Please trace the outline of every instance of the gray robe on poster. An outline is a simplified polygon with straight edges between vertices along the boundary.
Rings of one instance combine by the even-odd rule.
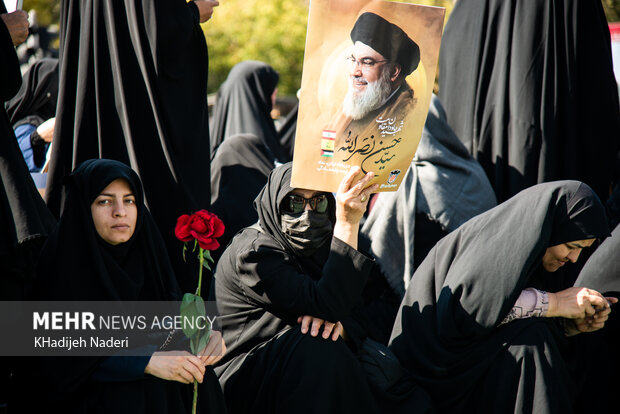
[[[471,156],[447,123],[444,110],[437,96],[433,95],[423,133],[414,158],[398,191],[380,194],[361,232],[371,240],[370,251],[379,263],[392,289],[402,297],[414,272],[414,238],[416,213],[425,213],[431,221],[438,222],[444,230],[450,232],[472,217],[494,207],[496,203],[494,192],[483,170],[477,161]]]

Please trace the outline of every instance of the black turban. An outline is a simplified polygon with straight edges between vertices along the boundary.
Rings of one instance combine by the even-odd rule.
[[[354,42],[359,41],[369,46],[389,60],[400,64],[405,75],[408,75],[416,69],[420,60],[420,53],[419,46],[399,27],[389,22],[383,18],[373,13],[367,12],[359,16],[351,32],[351,40]]]

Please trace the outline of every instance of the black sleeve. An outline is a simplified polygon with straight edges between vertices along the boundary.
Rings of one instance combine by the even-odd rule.
[[[349,314],[359,299],[373,263],[371,259],[335,237],[332,240],[330,255],[324,266],[321,278],[316,280],[301,272],[294,258],[283,250],[269,246],[261,246],[243,254],[237,259],[238,275],[241,287],[246,298],[250,303],[263,308],[283,319],[294,320],[301,315],[309,315],[331,321],[339,321]]]
[[[156,13],[157,17],[157,28],[158,62],[162,59],[174,58],[175,56],[196,53],[198,53],[190,47],[192,41],[197,37],[204,43],[204,38],[199,20],[199,11],[197,6],[193,1],[187,2],[184,0],[168,0],[166,1],[155,2]]]
[[[19,68],[19,62],[8,30],[3,22],[0,18],[0,101],[5,102],[12,98],[18,91],[22,83],[21,72]],[[3,2],[0,8],[0,14],[5,12]]]

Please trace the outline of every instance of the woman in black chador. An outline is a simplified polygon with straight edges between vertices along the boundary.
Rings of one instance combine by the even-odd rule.
[[[561,181],[537,185],[518,194],[513,198],[467,222],[439,242],[417,269],[407,290],[393,330],[390,346],[400,361],[430,395],[438,412],[530,412],[543,413],[572,412],[574,396],[578,393],[576,377],[571,377],[570,369],[574,361],[568,359],[573,345],[570,336],[602,328],[610,312],[610,304],[617,301],[588,288],[563,286],[561,291],[545,292],[555,272],[567,263],[576,261],[581,251],[609,233],[604,209],[598,198],[587,185],[574,181]]]
[[[354,307],[361,299],[364,286],[369,276],[373,261],[357,250],[359,222],[366,208],[369,194],[376,189],[376,185],[367,187],[373,173],[363,176],[355,166],[342,181],[336,199],[329,193],[290,187],[292,163],[275,168],[255,202],[260,222],[241,231],[233,240],[220,259],[215,274],[215,293],[222,329],[230,350],[216,369],[220,379],[229,411],[235,413],[289,413],[345,412],[358,413],[375,412],[376,408],[363,370],[351,350],[339,336],[350,327],[348,320]]]
[[[218,91],[213,117],[210,143],[211,159],[215,156],[219,147],[228,137],[239,134],[251,134],[257,136],[270,153],[270,158],[274,158],[282,163],[290,160],[283,149],[273,120],[270,114],[275,102],[275,96],[280,75],[268,64],[258,61],[243,61],[233,67],[227,78]]]
[[[124,164],[110,160],[88,160],[80,165],[68,178],[68,194],[59,224],[44,246],[38,268],[34,297],[39,300],[122,301],[151,301],[180,300],[180,293],[161,237],[144,203],[142,185],[136,173]],[[210,365],[218,360],[222,349],[199,358],[183,351],[180,356],[171,357],[169,350],[180,349],[168,344],[164,351],[159,351],[167,336],[163,331],[155,344],[146,347],[145,356],[75,357],[57,358],[47,357],[37,362],[37,384],[40,391],[36,401],[23,397],[16,402],[26,412],[38,403],[51,412],[160,413],[191,412],[193,386],[189,385],[196,379],[200,382],[198,406],[201,413],[220,413],[225,411],[220,387]],[[213,345],[219,344],[220,337],[214,334]],[[21,385],[20,390],[32,388]]]
[[[210,206],[207,87],[208,65],[207,47],[201,25],[210,18],[217,1],[209,0],[165,0],[65,0],[60,3],[60,68],[58,105],[46,195],[48,208],[58,217],[65,199],[63,180],[81,162],[94,158],[114,159],[131,166],[139,175],[144,186],[146,202],[165,242],[171,262],[182,290],[187,293],[195,288],[197,277],[195,261],[186,263],[181,259],[182,244],[173,235],[178,216]]]

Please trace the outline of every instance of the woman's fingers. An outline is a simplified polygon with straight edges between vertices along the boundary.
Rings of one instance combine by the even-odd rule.
[[[202,366],[211,365],[215,363],[221,359],[224,355],[226,351],[226,348],[224,340],[220,331],[213,330],[209,339],[208,343],[203,350],[199,353],[199,357],[201,361]]]
[[[184,369],[191,374],[193,378],[200,383],[202,384],[205,367],[201,359],[197,357],[192,355],[192,356],[187,357],[186,361],[183,366]]]
[[[358,166],[353,166],[355,167],[351,167],[343,179],[340,183],[338,190],[339,193],[346,193],[350,189],[353,182],[356,176],[361,173],[361,168]]]
[[[350,196],[354,198],[359,196],[362,192],[368,185],[370,181],[374,178],[374,174],[375,173],[371,172],[366,173],[363,177],[353,184],[353,185],[349,191]]]
[[[322,337],[325,339],[329,338],[330,335],[335,325],[335,324],[331,322],[325,321],[322,334]]]
[[[605,298],[599,293],[590,289],[589,291],[591,293],[584,297],[584,304],[589,304],[589,307],[586,305],[586,312],[590,315],[594,314],[598,310],[609,308],[609,304]]]
[[[321,319],[317,318],[313,318],[312,326],[311,331],[311,336],[316,337],[318,334],[320,329],[323,324],[324,321]]]
[[[308,331],[313,318],[312,316],[307,315],[302,317],[301,318],[301,332],[305,335]]]
[[[339,322],[337,322],[334,330],[333,331],[331,339],[336,342],[341,335],[343,331],[343,325]]]
[[[301,324],[301,332],[304,334],[310,331],[311,336],[317,337],[322,327],[323,327],[322,336],[323,339],[327,339],[331,337],[335,342],[343,331],[343,325],[339,322],[335,323],[323,320],[323,319],[306,315],[307,316],[302,316],[297,319]]]
[[[314,317],[308,315],[304,315],[306,316],[301,317],[301,331],[304,335],[310,330],[311,336],[316,337],[320,329],[324,322],[322,319]]]
[[[215,349],[208,355],[202,358],[202,360],[205,366],[212,365],[216,363],[223,358],[226,352],[226,348],[224,340],[220,335],[218,340],[216,342],[214,341],[215,345]]]
[[[375,184],[372,185],[363,190],[360,194],[360,202],[364,204],[366,204],[369,200],[371,194],[374,193],[378,190],[379,186],[379,185],[375,183]]]

